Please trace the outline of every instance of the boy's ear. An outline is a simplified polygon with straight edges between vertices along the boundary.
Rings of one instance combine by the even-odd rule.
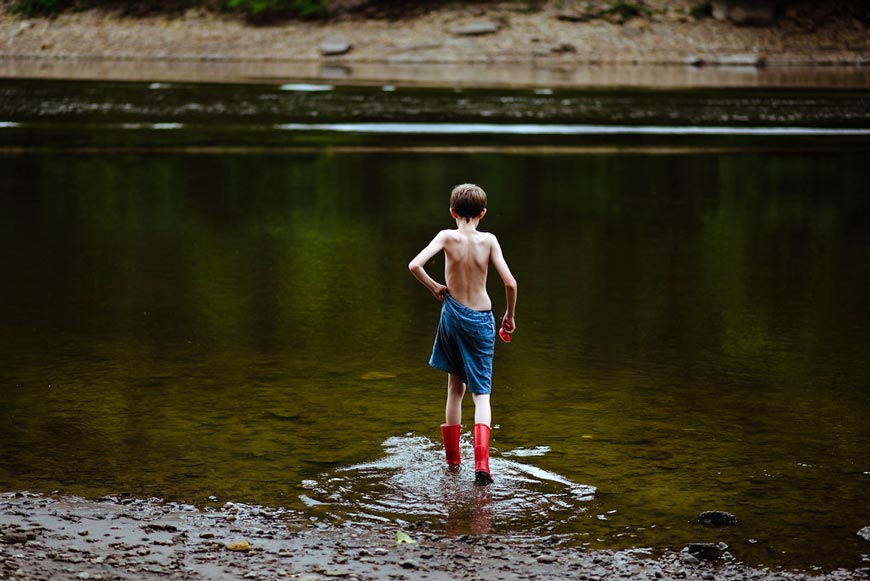
[[[478,217],[478,219],[483,219],[483,218],[487,212],[487,210],[488,209],[484,208]]]
[[[449,210],[451,215],[454,219],[458,219],[459,217],[455,210],[451,207],[450,206],[450,210]]]

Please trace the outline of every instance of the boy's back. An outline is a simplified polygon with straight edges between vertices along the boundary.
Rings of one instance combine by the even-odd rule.
[[[472,228],[461,228],[444,231],[445,273],[446,284],[452,296],[460,303],[474,310],[483,311],[491,310],[491,301],[486,291],[487,274],[495,237],[491,234],[480,232]]]

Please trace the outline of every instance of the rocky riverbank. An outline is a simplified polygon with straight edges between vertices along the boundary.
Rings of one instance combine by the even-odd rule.
[[[866,579],[870,570],[840,570],[818,575],[751,568],[734,561],[726,551],[720,554],[711,547],[697,552],[666,553],[655,558],[643,551],[593,551],[554,547],[554,539],[542,538],[533,540],[485,535],[448,537],[410,531],[406,533],[387,523],[379,530],[310,527],[282,510],[231,503],[206,507],[124,497],[107,497],[96,500],[39,495],[20,492],[0,495],[0,579],[92,579],[115,580],[200,579],[218,580],[298,578],[311,581],[329,579],[430,579],[434,580],[471,579],[710,579],[849,580]]]
[[[187,63],[186,75],[196,77],[199,71],[237,65],[258,77],[347,77],[350,68],[363,78],[384,76],[385,67],[408,69],[463,67],[504,72],[511,79],[521,69],[533,84],[539,71],[552,71],[547,77],[557,79],[591,67],[666,66],[674,68],[746,70],[850,68],[865,76],[870,65],[870,27],[850,11],[837,11],[809,2],[795,2],[770,25],[742,26],[695,13],[698,1],[645,0],[641,14],[605,13],[596,2],[539,2],[444,3],[434,10],[419,9],[397,20],[396,15],[345,11],[326,21],[288,21],[256,27],[238,16],[200,10],[130,18],[105,9],[65,13],[53,18],[25,19],[3,13],[0,21],[0,68],[3,76],[82,76],[75,69],[88,70],[87,77],[112,77],[118,68],[134,70],[158,63],[169,69]],[[244,78],[243,69],[234,75]]]

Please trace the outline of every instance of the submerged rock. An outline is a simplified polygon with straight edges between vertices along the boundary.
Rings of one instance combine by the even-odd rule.
[[[870,526],[866,526],[859,530],[857,534],[864,539],[868,541],[870,541]]]
[[[714,526],[729,526],[737,524],[737,519],[733,514],[722,511],[705,511],[700,514],[698,518],[698,522],[703,525]]]

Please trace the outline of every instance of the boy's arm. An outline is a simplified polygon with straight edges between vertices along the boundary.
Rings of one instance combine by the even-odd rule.
[[[434,255],[443,250],[445,233],[442,231],[409,263],[408,267],[411,272],[439,301],[443,301],[448,288],[431,278],[425,270],[424,266]]]
[[[504,257],[500,246],[497,239],[493,235],[493,243],[491,251],[491,260],[496,270],[500,276],[505,286],[506,300],[506,311],[502,323],[503,328],[509,333],[512,333],[516,327],[514,318],[517,296],[517,283],[510,270]]]

